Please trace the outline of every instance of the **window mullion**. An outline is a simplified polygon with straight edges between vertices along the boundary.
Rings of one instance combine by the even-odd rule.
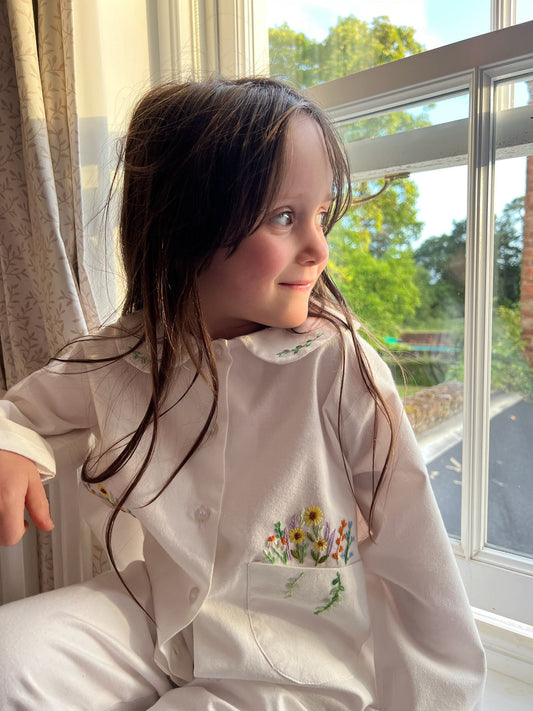
[[[470,108],[468,202],[465,290],[464,393],[463,479],[461,541],[464,554],[467,559],[476,555],[485,546],[487,523],[488,459],[490,399],[490,367],[492,324],[493,222],[493,199],[494,87],[489,74],[476,67],[472,73]]]
[[[516,24],[516,0],[491,0],[491,31],[498,30]]]

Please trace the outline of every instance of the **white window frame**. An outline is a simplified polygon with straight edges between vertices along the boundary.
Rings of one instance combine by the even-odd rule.
[[[459,567],[472,604],[479,609],[480,624],[485,630],[491,621],[525,639],[533,640],[533,560],[485,547],[487,510],[491,334],[492,329],[493,175],[495,155],[510,155],[526,143],[532,143],[531,108],[510,110],[508,123],[502,122],[495,140],[494,113],[495,82],[533,71],[533,21],[469,39],[312,87],[308,93],[329,111],[337,123],[343,123],[427,103],[433,100],[469,92],[468,146],[453,137],[465,132],[461,121],[348,145],[356,179],[381,177],[392,168],[414,172],[444,165],[468,163],[467,267],[466,271],[463,478],[461,540],[453,543]],[[525,654],[530,681],[533,668],[533,648],[529,642]],[[519,136],[505,129],[516,121],[521,127]],[[443,141],[456,150],[442,151]]]

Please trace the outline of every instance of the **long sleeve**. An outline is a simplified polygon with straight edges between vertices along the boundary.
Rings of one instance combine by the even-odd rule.
[[[55,474],[54,449],[56,443],[63,448],[68,445],[69,435],[79,449],[80,437],[84,432],[87,441],[91,430],[96,420],[90,389],[89,377],[84,366],[80,364],[70,364],[57,361],[32,374],[10,389],[0,403],[0,447],[23,455],[33,460],[45,479]]]
[[[453,554],[414,435],[405,415],[388,369],[371,350],[366,350],[380,391],[384,394],[396,422],[397,434],[390,477],[378,497],[375,519],[377,534],[374,542],[367,538],[359,546],[365,573],[374,643],[374,652],[379,711],[471,711],[480,707],[485,675],[485,659],[472,614]],[[349,459],[356,496],[363,517],[367,517],[371,496],[371,453],[356,446]],[[353,406],[347,425],[346,441],[354,428],[360,428],[357,443],[372,442],[373,405],[365,407]],[[376,465],[381,466],[388,443],[388,428],[380,417],[377,434]]]
[[[60,484],[62,501],[67,502],[61,512],[63,522],[81,514],[103,546],[105,531],[110,511],[109,503],[105,496],[95,496],[82,488],[78,493],[76,473],[89,454],[98,454],[110,447],[130,431],[138,413],[135,408],[136,401],[132,392],[138,370],[134,367],[125,366],[123,361],[108,363],[101,358],[116,355],[116,348],[112,341],[95,339],[82,342],[76,346],[75,355],[79,360],[92,359],[93,363],[52,361],[49,365],[32,374],[10,389],[0,403],[0,449],[6,449],[25,456],[35,462],[43,481],[57,474]],[[122,569],[132,560],[142,557],[142,534],[138,520],[126,514],[120,514],[115,527],[114,544],[115,560]]]

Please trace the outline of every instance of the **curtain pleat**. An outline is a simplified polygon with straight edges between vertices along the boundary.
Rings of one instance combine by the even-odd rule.
[[[67,342],[87,331],[87,322],[95,321],[95,311],[90,294],[80,290],[78,249],[83,242],[76,100],[74,88],[73,36],[71,0],[38,0],[36,19],[32,0],[6,0],[0,7],[0,340],[6,388],[41,366]],[[14,550],[0,554],[3,599],[10,599],[56,587],[53,550],[58,531],[48,534],[37,531],[35,535],[27,536]],[[74,485],[69,492],[72,510],[76,508],[76,490]],[[53,500],[54,492],[51,484],[50,495]]]

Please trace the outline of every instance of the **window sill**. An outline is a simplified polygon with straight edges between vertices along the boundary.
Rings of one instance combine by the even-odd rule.
[[[483,711],[514,711],[530,711],[533,707],[533,684],[527,684],[514,678],[489,670],[487,678],[483,707]]]
[[[500,674],[527,685],[527,699],[533,698],[533,686],[531,682],[533,678],[533,627],[477,608],[473,608],[474,615],[479,633],[486,653],[490,680],[492,676],[496,680]]]

